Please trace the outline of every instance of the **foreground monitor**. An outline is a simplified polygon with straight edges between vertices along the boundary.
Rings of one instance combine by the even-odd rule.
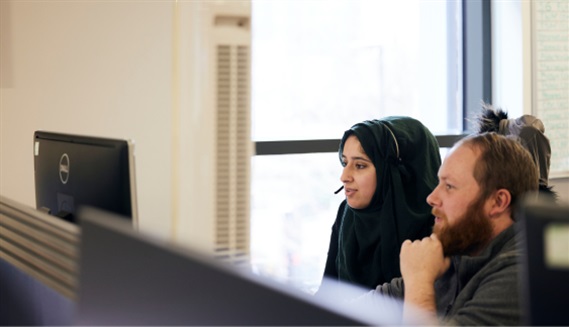
[[[71,222],[76,222],[76,215],[79,207],[85,205],[95,207],[115,213],[132,220],[135,225],[137,221],[136,190],[134,164],[133,143],[127,140],[105,138],[40,131],[35,131],[34,136],[34,166],[36,205],[37,209]]]
[[[522,237],[520,241],[520,248],[522,255],[520,277],[520,289],[522,296],[522,312],[524,316],[522,323],[526,325],[549,326],[569,326],[569,317],[567,310],[569,299],[569,204],[556,204],[546,200],[527,199],[521,207],[520,227]]]
[[[373,307],[361,302],[355,303],[345,300],[366,291],[346,285],[338,285],[337,296],[318,298],[254,274],[249,271],[189,250],[158,242],[126,226],[124,221],[111,214],[88,208],[80,212],[80,226],[82,231],[77,320],[75,324],[96,326],[109,325],[151,325],[155,326],[176,325],[225,326],[280,325],[285,326],[306,325],[399,325],[401,303],[386,299],[382,306],[381,300],[375,299]]]

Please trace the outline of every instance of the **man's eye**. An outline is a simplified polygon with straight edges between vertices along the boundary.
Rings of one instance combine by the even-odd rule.
[[[453,186],[449,184],[445,184],[445,188],[448,190],[452,189],[453,187]]]

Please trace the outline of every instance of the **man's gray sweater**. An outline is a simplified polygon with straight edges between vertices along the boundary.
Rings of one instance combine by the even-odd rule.
[[[517,325],[521,324],[520,298],[518,281],[519,259],[519,250],[517,244],[517,226],[514,224],[497,236],[479,256],[456,256],[452,258],[452,264],[448,271],[435,282],[435,288],[438,316],[441,323],[451,325]],[[404,285],[401,278],[396,278],[389,283],[385,283],[379,286],[373,292],[400,299],[404,298]]]

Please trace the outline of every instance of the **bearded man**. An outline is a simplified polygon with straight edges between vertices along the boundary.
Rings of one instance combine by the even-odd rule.
[[[400,254],[401,277],[377,287],[373,294],[403,299],[403,321],[410,324],[491,325],[520,325],[521,319],[518,278],[519,258],[515,209],[518,201],[526,194],[538,190],[539,173],[530,155],[516,140],[493,133],[485,133],[467,137],[460,141],[451,149],[439,170],[439,184],[426,200],[431,205],[435,221],[432,236],[412,242],[408,240],[403,243]]]

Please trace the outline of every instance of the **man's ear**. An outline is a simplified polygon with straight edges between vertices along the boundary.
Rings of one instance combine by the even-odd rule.
[[[492,203],[490,211],[490,217],[498,216],[507,211],[508,211],[511,203],[511,195],[509,191],[505,189],[498,189],[492,197]]]

